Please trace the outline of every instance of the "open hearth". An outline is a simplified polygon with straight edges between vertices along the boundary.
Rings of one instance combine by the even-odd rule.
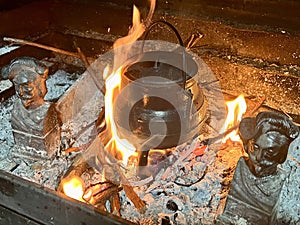
[[[81,224],[75,219],[65,218],[63,214],[72,215],[81,206],[83,210],[82,224],[100,224],[90,220],[91,210],[96,207],[95,218],[114,224],[124,223],[155,224],[255,224],[257,219],[266,213],[244,199],[252,195],[245,194],[245,198],[240,198],[235,194],[240,181],[237,171],[244,171],[245,165],[239,158],[250,154],[241,141],[225,140],[225,135],[233,128],[222,127],[226,118],[225,102],[236,98],[241,94],[245,95],[247,110],[243,117],[252,117],[252,122],[259,112],[278,112],[286,118],[293,119],[295,126],[299,126],[300,85],[299,74],[299,35],[290,26],[280,30],[272,25],[254,27],[242,23],[230,26],[203,19],[178,16],[177,11],[163,13],[164,6],[154,14],[154,19],[162,19],[175,25],[190,50],[199,70],[180,76],[187,69],[178,62],[179,73],[176,81],[179,86],[186,83],[193,98],[179,98],[181,108],[186,106],[185,99],[197,105],[194,111],[199,119],[196,133],[188,134],[178,143],[178,133],[175,133],[176,144],[172,145],[173,137],[155,150],[151,149],[158,136],[147,140],[147,127],[154,118],[183,118],[185,113],[173,116],[173,105],[177,109],[177,102],[164,108],[152,103],[166,104],[157,90],[149,91],[150,86],[162,85],[172,91],[165,80],[149,80],[144,92],[158,98],[143,97],[139,104],[133,104],[134,112],[128,112],[132,121],[138,117],[138,123],[128,125],[137,136],[130,137],[130,144],[136,143],[135,148],[141,151],[126,157],[116,151],[110,140],[113,135],[108,127],[107,114],[108,109],[104,94],[111,90],[102,77],[106,70],[105,66],[111,62],[111,48],[115,40],[125,35],[127,28],[111,19],[102,20],[99,30],[95,25],[80,23],[72,14],[78,13],[78,6],[85,6],[82,13],[89,22],[98,17],[89,13],[98,7],[100,18],[110,13],[127,12],[119,17],[124,19],[124,24],[130,24],[130,9],[109,3],[59,2],[51,3],[46,1],[29,3],[14,10],[26,13],[35,7],[51,6],[47,16],[35,15],[43,19],[42,24],[51,19],[51,29],[32,28],[40,31],[30,37],[24,32],[4,30],[4,36],[20,38],[69,51],[66,53],[46,50],[25,45],[0,56],[0,63],[2,68],[18,57],[34,57],[40,60],[31,68],[36,68],[40,62],[49,69],[46,100],[52,102],[61,114],[57,124],[61,124],[61,145],[51,152],[42,148],[37,151],[26,146],[20,147],[27,138],[19,131],[19,144],[13,140],[12,123],[18,123],[18,119],[11,120],[12,108],[18,98],[14,93],[15,87],[7,81],[1,81],[1,137],[0,168],[8,173],[1,174],[1,192],[6,204],[1,205],[0,223],[7,224],[15,214],[22,221],[33,221],[38,224],[49,224],[49,219],[58,215],[55,224]],[[286,160],[279,160],[281,169],[285,175],[282,183],[278,181],[281,190],[276,205],[276,213],[268,211],[266,216],[259,220],[262,225],[265,218],[274,221],[274,215],[279,224],[298,224],[300,209],[297,204],[299,196],[298,184],[299,168],[299,137],[289,147]],[[150,67],[155,69],[150,73],[174,71],[168,64],[169,55],[163,61],[160,57],[149,60],[140,59],[142,63],[131,64],[127,69],[125,84],[141,78],[141,73]],[[62,195],[62,184],[74,175],[78,177],[84,188],[82,196],[81,203]],[[15,201],[23,201],[23,197],[36,193],[47,198],[41,203],[45,209],[40,209],[35,200],[30,203],[37,210],[30,211],[23,202],[17,206],[9,203],[14,199],[13,189],[19,192],[23,186],[24,193],[15,196]],[[172,31],[161,24],[148,33],[148,38],[176,42]],[[122,120],[126,99],[134,93],[131,89],[124,99],[118,99],[120,108],[115,119],[124,138],[130,136]],[[143,51],[167,52],[175,48],[159,41],[143,45]],[[273,173],[260,175],[249,168],[255,175],[255,187],[265,190],[264,179]],[[46,201],[58,201],[66,207],[62,212],[54,211],[55,205]],[[70,10],[60,21],[56,18],[61,12],[61,5]],[[176,130],[178,125],[172,121],[167,126],[168,132]],[[0,16],[12,16],[15,12],[9,10],[0,12]],[[127,159],[127,169],[116,160]],[[106,149],[114,149],[111,153],[115,158],[105,155]],[[1,51],[8,49],[8,42],[3,41]],[[196,44],[189,46],[195,36],[200,37]],[[10,73],[21,70],[10,66]],[[28,183],[18,178],[24,178],[35,183]],[[236,209],[238,201],[243,208]],[[155,127],[161,127],[158,119]],[[148,11],[144,7],[142,15]],[[173,93],[181,93],[180,88]],[[160,110],[165,113],[159,117]],[[92,197],[86,195],[91,191]]]

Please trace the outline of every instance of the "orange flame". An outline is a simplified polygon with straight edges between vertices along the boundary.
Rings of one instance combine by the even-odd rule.
[[[149,24],[153,15],[155,7],[155,0],[151,0],[150,3],[150,9],[147,18],[146,18],[144,23],[142,23],[140,17],[140,13],[138,9],[134,4],[133,8],[133,11],[132,26],[127,36],[120,38],[117,40],[115,42],[113,46],[114,49],[118,48],[119,46],[127,44],[132,43],[135,41],[145,32],[146,28]]]
[[[140,12],[134,5],[133,10],[133,24],[127,36],[119,39],[114,43],[115,54],[114,59],[114,67],[120,66],[119,68],[113,68],[114,70],[110,75],[108,66],[104,69],[103,73],[103,77],[105,80],[106,87],[105,100],[105,116],[106,124],[111,134],[111,139],[105,147],[108,146],[115,148],[121,153],[124,165],[127,165],[128,158],[132,155],[136,154],[135,151],[135,147],[126,140],[118,138],[116,126],[113,119],[113,107],[115,98],[119,92],[121,80],[121,75],[122,69],[124,65],[121,66],[119,62],[123,62],[126,58],[127,54],[130,50],[130,44],[137,40],[144,32],[151,19],[154,12],[155,4],[155,0],[151,0],[150,9],[149,13],[144,23],[141,22],[140,17]],[[71,178],[66,178],[61,181],[62,183],[63,192],[70,197],[84,202],[84,199],[91,198],[90,203],[92,200],[90,192],[84,194],[84,182],[80,177],[76,176],[72,176]],[[121,47],[119,46],[126,45],[126,47]]]
[[[72,176],[71,178],[67,178],[62,180],[62,182],[63,192],[68,196],[74,199],[84,202],[83,198],[82,197],[84,193],[84,183],[82,179],[80,177],[76,176]]]
[[[122,69],[124,65],[119,66],[124,60],[131,49],[130,44],[134,42],[144,33],[146,28],[149,24],[151,19],[154,12],[155,4],[155,0],[151,0],[149,13],[147,17],[143,23],[141,22],[139,10],[134,5],[133,10],[133,18],[132,22],[133,24],[127,36],[119,39],[114,43],[114,66],[113,71],[110,75],[108,66],[105,68],[103,76],[105,80],[106,89],[105,98],[105,116],[106,124],[111,133],[111,139],[107,145],[118,150],[121,154],[123,163],[127,165],[128,158],[132,155],[136,154],[135,151],[135,147],[125,139],[120,139],[117,133],[117,129],[113,119],[113,107],[115,98],[118,94],[120,90],[121,78]]]
[[[107,126],[110,130],[111,134],[111,138],[109,142],[108,142],[106,146],[110,146],[115,148],[121,153],[123,162],[126,165],[129,157],[133,154],[135,153],[135,147],[131,144],[125,139],[121,139],[118,137],[116,125],[113,119],[113,110],[114,98],[118,93],[120,87],[122,66],[121,68],[120,68],[114,73],[109,76],[106,80],[106,87],[110,88],[106,88],[105,99],[105,118]]]
[[[227,101],[226,103],[227,111],[227,116],[222,130],[226,130],[234,126],[239,122],[241,121],[243,115],[246,111],[247,107],[245,99],[243,95],[241,94],[235,99],[231,101]],[[235,130],[231,132],[224,137],[222,141],[224,144],[227,140],[231,139],[233,141],[238,141],[240,140],[237,129],[235,129]]]

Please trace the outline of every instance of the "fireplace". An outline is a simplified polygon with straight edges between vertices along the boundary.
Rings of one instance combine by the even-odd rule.
[[[158,89],[148,93],[156,98],[141,98],[128,114],[132,122],[136,116],[140,122],[129,124],[130,134],[121,119],[126,109],[126,99],[118,98],[119,108],[115,112],[118,131],[124,137],[130,137],[130,144],[137,142],[136,153],[127,158],[130,166],[125,170],[127,175],[132,172],[132,165],[138,165],[138,179],[122,180],[118,160],[125,157],[113,151],[117,159],[101,160],[110,156],[96,155],[107,146],[113,148],[109,141],[112,134],[106,131],[109,124],[106,120],[108,108],[103,95],[111,88],[104,87],[102,75],[110,61],[113,43],[121,37],[126,36],[131,25],[132,5],[136,4],[140,9],[142,18],[146,18],[149,9],[148,2],[88,1],[67,1],[33,1],[14,4],[3,1],[0,17],[4,26],[0,26],[1,33],[0,66],[2,68],[18,57],[33,57],[49,68],[47,101],[54,102],[61,115],[57,124],[62,123],[60,144],[55,154],[41,154],[35,151],[16,147],[10,125],[10,112],[16,99],[15,88],[9,81],[1,81],[1,116],[3,120],[1,138],[0,168],[6,172],[1,172],[1,194],[5,199],[5,203],[1,205],[1,224],[14,224],[18,221],[30,221],[34,224],[68,224],[91,224],[95,223],[128,224],[134,223],[149,224],[227,224],[255,224],[251,213],[264,214],[244,201],[239,202],[244,208],[236,210],[236,197],[230,184],[238,180],[233,178],[240,157],[245,155],[241,141],[225,140],[224,135],[234,128],[223,128],[226,114],[225,103],[243,94],[248,108],[246,114],[253,119],[259,111],[278,112],[287,116],[298,126],[300,122],[299,108],[300,70],[298,3],[294,1],[234,1],[228,2],[158,1],[152,20],[170,23],[178,32],[188,50],[187,60],[192,59],[187,70],[177,58],[176,63],[170,62],[170,51],[177,44],[176,32],[163,23],[156,24],[146,36],[150,41],[137,43],[134,47],[150,54],[144,59],[138,55],[123,71],[123,86],[140,78],[146,69],[153,68],[152,73],[173,70],[172,74],[178,72],[177,83],[179,88],[185,83],[189,85],[179,103],[168,99],[173,104],[163,108],[158,106],[166,104]],[[195,104],[196,129],[179,141],[178,134],[169,132],[169,137],[162,145],[150,150],[157,137],[146,142],[150,130],[145,129],[151,119],[163,118],[173,114],[173,109],[187,105],[186,100]],[[298,192],[296,179],[299,174],[299,144],[297,140],[291,144],[286,161],[281,167],[288,175],[287,182],[283,185],[278,208],[279,221],[297,225],[300,209],[296,202]],[[61,183],[75,174],[83,179],[85,187],[84,194],[90,190],[94,191],[94,199],[84,196],[83,203],[63,195]],[[149,90],[151,85],[162,87],[179,96],[180,88],[174,91],[165,80],[148,81],[144,90]],[[29,41],[28,45],[13,45],[9,38]],[[103,164],[110,167],[105,173],[109,180],[103,179]],[[178,129],[173,120],[168,125],[172,131]],[[29,207],[24,203],[31,194],[38,198],[28,201]],[[179,47],[175,52],[181,57],[185,49]],[[172,117],[175,121],[184,116],[180,114]],[[34,48],[30,43],[45,45]],[[124,97],[133,96],[130,89]],[[162,130],[158,119],[154,124]],[[136,136],[129,136],[133,129]],[[61,211],[54,209],[61,204]],[[94,139],[99,147],[93,147]],[[282,14],[284,8],[289,15]],[[164,40],[171,44],[166,47]],[[143,107],[148,102],[150,108]],[[51,50],[45,46],[56,48]],[[150,105],[151,101],[158,104]]]

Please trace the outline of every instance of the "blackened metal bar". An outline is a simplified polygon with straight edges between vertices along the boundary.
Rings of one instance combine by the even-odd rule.
[[[133,223],[109,213],[101,211],[90,205],[77,201],[57,192],[21,178],[0,170],[0,207],[4,207],[9,210],[13,211],[19,215],[31,220],[38,224],[53,225],[64,225],[68,224],[77,225],[81,225],[85,224],[92,225],[102,224],[111,225],[122,225],[120,224],[135,225]]]
[[[42,225],[30,219],[25,216],[19,214],[11,210],[4,207],[0,206],[0,225],[22,225],[26,224],[27,225]]]

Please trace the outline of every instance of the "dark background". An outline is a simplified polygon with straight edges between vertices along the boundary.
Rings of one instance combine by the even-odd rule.
[[[273,30],[284,29],[290,32],[299,34],[300,30],[300,1],[294,0],[168,0],[157,0],[157,13],[171,14],[184,17],[205,19],[218,21],[235,26],[246,27],[252,26],[253,28],[266,30],[275,29]],[[36,1],[37,2],[47,2],[48,7],[44,7],[44,13],[46,14],[50,12],[52,6],[56,3],[63,3],[75,4],[83,6],[86,5],[113,4],[122,7],[130,7],[134,4],[140,7],[144,7],[148,5],[148,0],[112,0],[108,1],[102,0],[64,0],[60,1],[56,0],[42,1]],[[0,13],[7,10],[11,10],[35,1],[35,0],[0,0]],[[39,12],[31,12],[35,14]]]

